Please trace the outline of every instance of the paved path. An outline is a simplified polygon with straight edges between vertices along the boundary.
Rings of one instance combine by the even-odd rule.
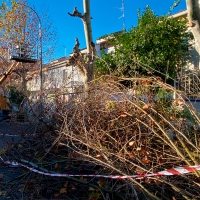
[[[34,126],[28,122],[11,122],[10,124],[10,120],[8,120],[6,121],[0,122],[0,150],[5,146],[9,145],[10,142],[16,142],[21,139],[22,136],[26,134],[32,134],[34,131]]]
[[[15,199],[22,199],[22,195],[19,191],[19,189],[24,188],[26,188],[25,187],[24,183],[20,185],[17,184],[12,186],[12,185],[6,183],[11,183],[19,179],[14,179],[20,176],[25,172],[23,172],[21,167],[13,167],[9,165],[5,165],[4,163],[0,161],[0,172],[1,176],[3,176],[0,180],[0,200]],[[4,146],[5,148],[11,145],[11,143],[19,141],[22,137],[22,135],[28,134],[26,136],[27,138],[28,136],[34,133],[34,125],[28,122],[11,122],[10,124],[10,120],[6,120],[0,123],[0,152],[3,151]],[[27,198],[29,197],[24,194],[24,199],[29,199]],[[0,116],[0,122],[1,120],[2,119]]]

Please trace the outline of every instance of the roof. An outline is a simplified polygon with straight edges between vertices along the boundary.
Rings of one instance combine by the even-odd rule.
[[[186,10],[182,10],[170,16],[174,17],[172,18],[177,18],[182,17],[187,15],[188,11]]]
[[[96,41],[98,44],[106,42],[106,41],[114,35],[114,36],[124,32],[126,30],[122,30],[112,33],[104,35],[96,39]]]

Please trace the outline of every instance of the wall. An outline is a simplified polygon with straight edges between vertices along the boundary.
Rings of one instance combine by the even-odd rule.
[[[48,93],[55,93],[56,90],[63,90],[67,88],[68,88],[69,92],[72,92],[73,87],[77,87],[82,84],[82,79],[75,67],[70,66],[66,66],[67,60],[67,59],[63,61],[56,60],[51,63],[47,66],[44,67],[46,68],[43,74],[43,90]],[[32,73],[32,78],[28,81],[27,85],[27,89],[32,92],[32,97],[33,99],[37,99],[39,98],[40,84],[40,77],[38,71],[33,74]]]

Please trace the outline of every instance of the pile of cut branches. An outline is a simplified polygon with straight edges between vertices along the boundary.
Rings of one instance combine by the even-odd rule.
[[[144,177],[140,174],[150,174],[177,167],[199,165],[200,139],[199,118],[195,110],[190,104],[186,103],[184,93],[177,91],[172,87],[155,78],[136,78],[128,80],[133,85],[129,89],[122,84],[124,80],[108,76],[102,77],[91,84],[87,93],[77,93],[67,102],[63,102],[59,94],[55,95],[57,99],[55,108],[52,115],[55,128],[38,134],[34,137],[20,141],[2,155],[5,160],[13,160],[40,171],[51,174],[68,174],[81,175],[77,177],[65,177],[47,176],[36,173],[26,169],[23,174],[15,180],[8,183],[4,189],[20,186],[20,190],[26,198],[85,199],[95,200],[100,199],[193,199],[200,195],[199,188],[200,184],[198,172],[180,175]],[[94,177],[84,177],[80,174],[93,175],[121,175],[126,176],[141,175],[140,178],[117,179]],[[176,99],[172,99],[172,95],[176,95]]]
[[[99,173],[109,174],[128,175],[153,173],[180,166],[190,166],[200,164],[199,154],[200,134],[198,125],[200,121],[196,112],[189,104],[185,103],[185,98],[183,93],[174,90],[174,88],[155,78],[138,78],[132,79],[132,88],[128,89],[121,84],[121,81],[114,78],[106,77],[106,81],[98,81],[91,85],[90,89],[86,95],[81,94],[76,96],[71,107],[66,109],[62,109],[58,115],[63,122],[62,127],[59,133],[62,138],[59,144],[67,147],[77,154],[80,160],[86,160],[100,167]],[[127,191],[133,191],[128,198],[138,199],[137,193],[143,192],[145,196],[155,199],[178,199],[183,198],[190,199],[200,195],[198,190],[200,182],[198,181],[199,173],[192,173],[194,174],[185,175],[158,177],[150,177],[139,180],[135,179],[123,180],[124,184],[127,184]],[[117,190],[117,185],[112,185],[112,190]],[[176,95],[177,99],[173,100],[172,95]]]

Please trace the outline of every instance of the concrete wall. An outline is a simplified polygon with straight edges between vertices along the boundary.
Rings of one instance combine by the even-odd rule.
[[[58,63],[60,62],[56,63],[52,63],[43,74],[43,90],[54,90],[64,88],[72,88],[77,86],[78,85],[82,85],[83,83],[82,78],[76,68],[71,66],[66,66],[66,62]],[[40,91],[40,77],[38,73],[36,73],[32,75],[32,79],[28,81],[27,85],[27,89],[33,93],[33,94],[38,92],[36,91]],[[34,98],[38,98],[36,97],[34,96]]]

